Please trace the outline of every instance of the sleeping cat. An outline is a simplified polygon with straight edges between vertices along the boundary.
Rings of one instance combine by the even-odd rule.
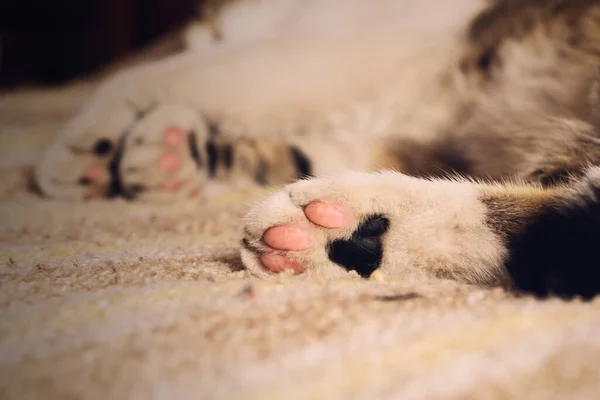
[[[600,0],[411,1],[407,0],[241,0],[222,7],[209,28],[188,31],[188,50],[163,60],[127,70],[109,79],[68,125],[36,167],[37,185],[49,197],[80,199],[119,195],[142,202],[198,194],[208,180],[249,180],[262,185],[277,185],[301,179],[259,204],[248,215],[242,241],[242,257],[250,272],[262,276],[290,269],[297,273],[332,275],[350,269],[367,278],[376,270],[393,277],[407,268],[420,268],[428,274],[481,284],[503,284],[540,295],[593,297],[600,289],[600,273],[593,260],[593,240],[600,237],[600,154]]]

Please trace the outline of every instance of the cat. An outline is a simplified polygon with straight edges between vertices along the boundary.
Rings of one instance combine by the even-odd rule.
[[[119,195],[138,201],[168,200],[176,196],[195,196],[209,180],[249,180],[262,185],[292,184],[253,208],[247,218],[242,241],[243,262],[254,275],[263,276],[289,269],[297,273],[335,274],[350,269],[367,278],[376,270],[393,277],[406,268],[418,268],[429,274],[478,284],[505,285],[541,296],[552,295],[593,297],[600,289],[600,271],[594,268],[592,239],[600,232],[597,194],[600,190],[600,135],[598,128],[600,69],[600,1],[585,0],[408,1],[314,0],[242,0],[223,6],[209,32],[183,53],[124,71],[109,79],[65,128],[37,166],[37,184],[48,197],[79,199]]]

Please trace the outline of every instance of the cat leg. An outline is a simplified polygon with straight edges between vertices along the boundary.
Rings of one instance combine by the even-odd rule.
[[[390,279],[401,277],[410,270],[418,270],[430,276],[456,279],[468,283],[488,285],[504,285],[541,296],[554,295],[568,297],[579,295],[589,298],[600,291],[600,270],[595,267],[594,243],[600,235],[600,168],[591,168],[582,179],[567,186],[550,189],[525,185],[490,185],[458,180],[425,180],[390,172],[372,174],[349,172],[333,178],[309,179],[292,184],[254,207],[246,218],[241,250],[244,263],[254,275],[265,276],[286,270],[320,276],[337,276],[351,270],[366,278],[377,270]]]

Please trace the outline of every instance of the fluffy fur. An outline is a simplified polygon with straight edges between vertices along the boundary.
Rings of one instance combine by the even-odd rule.
[[[600,287],[600,280],[583,290],[567,272],[566,260],[551,268],[565,285],[557,284],[524,248],[538,240],[542,219],[559,231],[562,219],[553,216],[576,207],[578,215],[595,214],[597,197],[587,196],[585,208],[572,205],[581,201],[581,185],[572,180],[581,176],[595,194],[595,169],[587,170],[588,164],[600,164],[600,138],[598,132],[600,69],[600,2],[589,0],[500,0],[490,3],[475,0],[445,1],[382,0],[372,4],[359,0],[246,0],[228,5],[208,23],[187,30],[188,52],[123,72],[108,81],[67,127],[37,167],[37,182],[48,196],[74,198],[121,194],[134,199],[154,199],[174,196],[161,189],[165,174],[153,160],[166,151],[161,139],[164,131],[174,125],[188,132],[189,146],[178,154],[183,166],[174,175],[186,187],[179,194],[203,186],[207,179],[249,179],[261,184],[284,184],[307,174],[330,175],[345,169],[372,171],[392,169],[405,173],[351,174],[298,182],[255,208],[248,218],[243,251],[245,264],[260,276],[266,274],[257,257],[266,250],[261,237],[270,226],[304,220],[301,207],[311,200],[326,198],[344,206],[355,223],[336,231],[311,230],[317,246],[289,256],[316,273],[339,272],[343,257],[330,251],[333,243],[361,240],[360,223],[376,216],[388,222],[378,244],[381,254],[377,267],[391,275],[415,266],[430,274],[484,284],[507,283],[538,294],[593,295]],[[517,185],[485,184],[472,181],[429,179],[454,174],[481,180],[522,182]],[[83,171],[91,165],[99,166],[106,172],[92,181],[82,179]],[[589,271],[583,267],[575,273],[586,278]],[[593,233],[593,229],[582,232],[584,242]]]

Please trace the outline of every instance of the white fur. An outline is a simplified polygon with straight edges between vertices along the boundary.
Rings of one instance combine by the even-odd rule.
[[[96,140],[103,137],[116,139],[130,128],[134,121],[134,109],[142,109],[153,103],[173,103],[194,108],[207,118],[219,122],[225,135],[295,139],[301,130],[314,138],[335,136],[347,148],[355,140],[400,135],[428,140],[449,122],[459,102],[456,94],[462,88],[450,87],[441,92],[439,86],[449,66],[456,62],[458,39],[466,22],[483,4],[477,0],[443,1],[380,0],[374,3],[360,0],[257,0],[234,3],[219,18],[224,37],[223,43],[213,48],[199,46],[185,54],[123,72],[106,83],[69,125],[37,166],[37,177],[43,191],[53,197],[80,197],[82,190],[76,187],[78,175],[96,158],[90,152]],[[328,162],[319,172],[332,172],[345,167],[364,167],[364,160],[338,155],[338,162]],[[194,32],[190,31],[187,38],[193,42]],[[164,128],[156,126],[155,132]]]
[[[320,40],[327,36],[361,32],[366,33],[373,29],[401,27],[406,32],[420,32],[459,26],[478,8],[484,5],[484,0],[457,0],[450,2],[442,0],[379,0],[372,2],[361,0],[244,0],[229,5],[217,16],[217,23],[221,36],[219,43],[214,41],[211,32],[199,25],[195,25],[188,30],[186,38],[191,49],[198,52],[209,52],[223,45],[237,48],[284,37],[297,37],[313,40]]]
[[[290,252],[286,258],[299,262],[308,267],[308,275],[336,276],[343,270],[328,259],[326,245],[333,240],[349,238],[363,218],[376,214],[382,214],[390,220],[390,229],[383,235],[384,255],[380,270],[387,278],[398,279],[409,270],[419,269],[431,276],[451,278],[471,283],[498,284],[506,281],[506,274],[502,266],[507,252],[500,239],[485,223],[486,208],[479,199],[481,187],[475,183],[463,181],[432,181],[414,178],[399,173],[387,172],[370,174],[355,172],[348,172],[332,178],[320,178],[297,182],[255,206],[246,218],[245,238],[257,252],[242,248],[242,257],[245,264],[252,272],[260,276],[269,275],[258,259],[261,251],[267,250],[261,238],[269,227],[293,224],[310,233],[313,245],[309,250]],[[340,229],[321,228],[308,222],[302,208],[315,199],[342,206],[346,217],[345,226]]]

